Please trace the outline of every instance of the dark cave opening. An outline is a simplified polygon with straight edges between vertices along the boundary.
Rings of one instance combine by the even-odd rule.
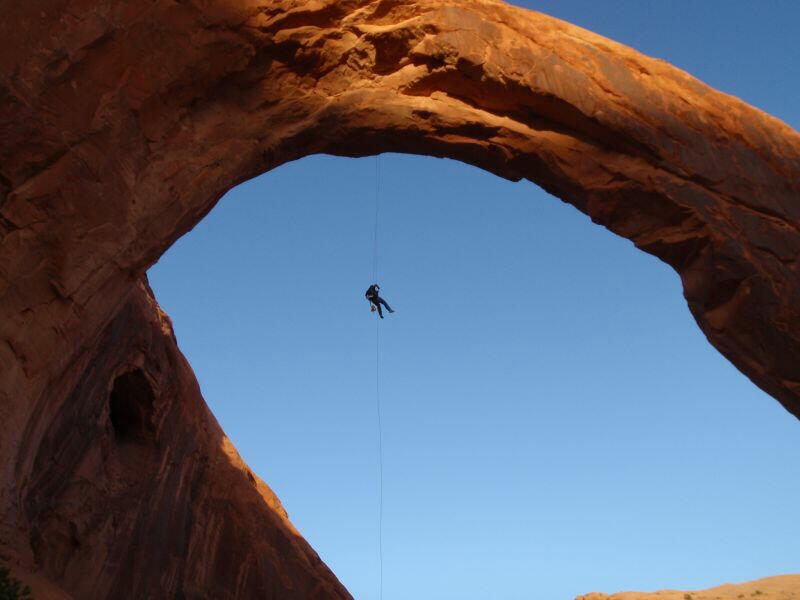
[[[109,398],[109,406],[110,420],[116,438],[121,441],[144,442],[153,430],[152,418],[153,414],[155,395],[143,372],[139,368],[119,375],[115,380]]]

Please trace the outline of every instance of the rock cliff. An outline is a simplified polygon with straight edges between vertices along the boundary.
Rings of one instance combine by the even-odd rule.
[[[231,186],[291,160],[320,151],[353,157],[392,150],[456,158],[513,180],[527,178],[677,269],[693,316],[710,341],[751,380],[800,417],[800,231],[800,135],[784,124],[670,66],[582,29],[492,0],[154,0],[33,0],[6,3],[0,31],[0,396],[0,557],[59,586],[76,598],[104,597],[135,588],[138,597],[189,596],[199,598],[336,598],[348,595],[291,527],[269,490],[241,464],[201,400],[191,374],[141,277],[173,241],[196,224]]]
[[[158,307],[147,284],[141,280],[101,333],[77,353],[64,376],[53,380],[36,403],[22,433],[14,472],[22,475],[11,503],[15,519],[4,523],[2,556],[35,572],[21,575],[39,598],[134,598],[239,598],[322,599],[351,597],[288,521],[287,514],[270,488],[245,465],[204,404],[191,368],[178,349],[168,317]]]

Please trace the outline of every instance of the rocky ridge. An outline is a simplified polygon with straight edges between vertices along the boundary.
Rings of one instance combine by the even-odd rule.
[[[609,595],[600,593],[595,593],[579,596],[575,600],[744,600],[795,600],[800,599],[800,575],[784,575],[765,578],[754,581],[738,584],[726,584],[705,590],[695,591],[664,590],[652,593],[640,592],[626,592]]]

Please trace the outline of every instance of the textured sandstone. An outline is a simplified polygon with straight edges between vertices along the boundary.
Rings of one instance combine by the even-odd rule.
[[[800,575],[786,575],[766,578],[741,584],[726,584],[705,590],[695,591],[689,591],[665,590],[652,593],[636,592],[627,592],[608,595],[600,593],[595,593],[579,596],[575,600],[740,600],[744,598],[748,600],[800,600]]]
[[[346,594],[290,527],[267,492],[256,496],[237,458],[227,467],[219,450],[224,438],[197,395],[192,376],[166,330],[157,335],[157,310],[139,284],[143,273],[172,243],[201,219],[229,187],[290,160],[318,152],[358,156],[389,150],[457,158],[511,179],[528,178],[677,269],[690,309],[709,340],[755,383],[800,417],[800,283],[798,276],[800,198],[800,135],[783,123],[663,63],[566,23],[491,0],[154,0],[29,0],[4,3],[0,34],[0,349],[0,557],[49,578],[77,597],[96,597],[120,589],[180,590],[195,597],[242,597],[271,584],[264,597],[299,597],[313,586],[320,598]],[[152,386],[152,412],[144,438],[115,445],[109,405],[116,377],[134,364],[137,350],[147,360],[141,376]],[[271,534],[238,538],[218,522],[262,524]],[[110,525],[80,499],[116,503]],[[123,559],[131,544],[149,547],[134,573]],[[219,535],[203,546],[193,540],[207,529]],[[229,489],[236,501],[213,501]],[[147,336],[136,351],[126,340]],[[142,381],[134,378],[124,385],[137,390]],[[187,495],[208,499],[199,507]]]
[[[168,317],[158,308],[146,283],[141,282],[98,338],[75,358],[67,379],[55,379],[35,408],[23,436],[16,472],[27,474],[17,500],[16,548],[31,547],[29,560],[76,598],[269,598],[292,599],[351,598],[289,522],[283,508],[268,486],[247,468],[206,407],[191,369],[177,347]],[[37,580],[23,576],[40,598],[59,597]],[[30,448],[25,443],[40,429],[47,429],[38,447]]]

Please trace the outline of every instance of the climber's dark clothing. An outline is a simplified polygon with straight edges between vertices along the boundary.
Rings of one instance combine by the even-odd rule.
[[[385,306],[389,313],[394,312],[384,300],[378,296],[377,296],[371,301],[377,308],[378,313],[381,319],[383,317],[381,305]]]
[[[370,286],[365,294],[366,298],[376,307],[380,318],[384,318],[383,315],[381,305],[385,306],[389,314],[394,312],[384,299],[379,296],[379,286],[376,284]]]

